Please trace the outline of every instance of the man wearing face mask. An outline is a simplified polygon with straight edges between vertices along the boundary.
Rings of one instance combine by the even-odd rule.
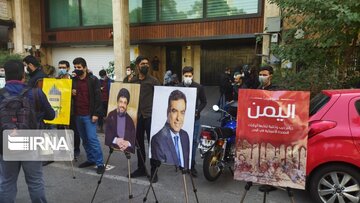
[[[152,107],[153,103],[154,87],[160,85],[159,81],[148,73],[149,69],[149,59],[142,56],[137,56],[135,63],[139,73],[136,77],[135,75],[130,82],[133,83],[140,83],[140,96],[139,103],[138,118],[136,130],[136,138],[138,147],[137,151],[138,167],[131,175],[132,178],[144,176],[147,176],[145,165],[146,156],[145,151],[144,135],[146,131],[148,143],[150,139]],[[155,184],[157,181],[157,175],[155,175],[155,170],[157,165],[159,161],[150,158],[151,172],[151,178]]]
[[[273,84],[272,84],[271,80],[273,75],[273,68],[270,66],[261,66],[259,72],[259,80],[260,84],[257,89],[270,90],[278,90],[279,88],[279,87]]]
[[[279,90],[279,87],[273,84],[272,84],[271,80],[273,75],[273,69],[272,67],[267,65],[268,66],[264,66],[260,67],[259,74],[259,80],[260,84],[258,88],[256,89],[259,89],[273,91]],[[269,192],[276,190],[277,190],[277,188],[273,186],[269,185],[262,185],[259,187],[259,191],[264,192],[264,191]]]
[[[74,134],[74,156],[76,160],[79,155],[80,155],[80,137],[75,124],[75,117],[73,114],[73,112],[71,112],[69,128],[73,130]],[[62,60],[58,62],[58,79],[72,79],[72,78],[69,72],[70,68],[70,64],[69,62],[65,60]]]
[[[83,146],[86,152],[87,157],[87,161],[79,165],[79,168],[83,168],[95,165],[97,166],[97,173],[102,174],[105,170],[103,162],[103,156],[101,147],[96,132],[96,125],[99,115],[100,117],[103,113],[101,98],[100,84],[98,79],[94,76],[89,74],[87,66],[85,59],[78,57],[73,60],[73,62],[75,69],[74,73],[77,75],[73,78],[72,94],[74,102],[73,109],[75,116],[76,126],[79,134],[83,142]]]
[[[196,88],[197,90],[196,104],[195,115],[194,132],[193,137],[192,156],[191,171],[190,169],[191,174],[193,177],[197,177],[197,172],[195,166],[195,160],[199,137],[200,123],[199,118],[200,120],[200,113],[205,107],[207,103],[207,101],[204,89],[200,84],[193,81],[193,68],[189,66],[185,66],[182,71],[183,75],[183,82],[179,84],[179,86],[184,87]]]
[[[69,72],[70,68],[70,66],[69,62],[65,60],[61,60],[60,62],[59,60],[58,67],[58,77],[56,78],[63,79],[71,79]]]
[[[110,91],[110,86],[112,82],[112,81],[107,75],[106,71],[104,69],[99,71],[100,80],[101,98],[103,109],[104,110],[103,115],[99,117],[98,124],[99,127],[101,132],[103,132],[104,117],[106,117],[108,108],[109,95]]]
[[[126,70],[126,76],[123,80],[124,83],[129,83],[131,81],[134,76],[134,72],[129,65],[128,67],[127,65]]]
[[[38,61],[34,56],[30,55],[28,55],[23,59],[23,63],[26,68],[25,72],[30,76],[30,78],[28,82],[28,86],[32,87],[36,88],[34,87],[42,88],[42,86],[43,78],[47,78],[48,77],[43,71]]]

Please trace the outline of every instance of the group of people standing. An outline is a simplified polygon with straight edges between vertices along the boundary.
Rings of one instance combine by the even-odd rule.
[[[254,89],[275,90],[280,88],[271,82],[273,75],[274,71],[272,67],[267,65],[266,66],[262,66],[258,69],[254,68],[249,68],[248,64],[244,66],[240,68],[235,68],[235,72],[231,76],[231,68],[226,67],[224,72],[220,75],[220,94],[219,103],[221,106],[228,102],[237,101],[239,96],[237,91],[240,89]]]

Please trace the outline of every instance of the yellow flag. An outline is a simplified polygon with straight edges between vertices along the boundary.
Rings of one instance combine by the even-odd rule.
[[[55,112],[55,119],[50,121],[45,119],[45,123],[52,124],[69,125],[70,119],[71,97],[72,84],[72,80],[70,79],[60,79],[48,78],[44,78],[43,82],[43,86],[42,89],[48,100]]]

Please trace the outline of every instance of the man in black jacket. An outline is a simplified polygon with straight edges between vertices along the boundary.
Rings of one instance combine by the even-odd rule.
[[[39,202],[46,203],[45,190],[42,168],[42,161],[4,161],[2,157],[2,137],[0,137],[1,141],[0,142],[1,147],[0,152],[0,203],[15,202],[17,190],[17,179],[21,168],[23,169],[28,187],[31,201],[34,202]],[[28,86],[24,83],[25,79],[24,67],[21,61],[10,60],[4,64],[6,84],[4,88],[8,94],[12,96],[21,94],[20,93]],[[55,113],[42,90],[38,88],[34,88],[31,90],[26,92],[26,97],[29,99],[31,107],[35,109],[36,103],[34,102],[38,101],[39,110],[36,114],[36,122],[43,123],[43,119],[50,120],[55,119]],[[0,104],[5,99],[4,95],[0,95]],[[37,96],[39,100],[36,100]]]
[[[140,84],[140,97],[139,104],[138,117],[136,129],[136,139],[138,147],[137,150],[138,168],[132,173],[131,172],[131,177],[134,178],[142,176],[147,176],[147,173],[145,165],[146,156],[145,149],[145,131],[146,133],[148,142],[150,140],[151,124],[152,107],[153,103],[154,90],[154,86],[160,85],[159,81],[149,73],[150,66],[148,58],[142,56],[138,56],[135,62],[138,71],[138,75],[132,78],[131,83],[136,83]],[[155,159],[150,159],[151,171],[151,178],[154,183],[158,181],[158,177],[155,173],[156,168],[159,163]]]
[[[42,86],[43,78],[47,78],[48,77],[43,71],[38,61],[34,56],[30,55],[27,55],[23,60],[24,66],[26,66],[26,70],[28,73],[30,77],[29,81],[28,82],[28,86],[42,88]]]
[[[271,90],[278,90],[279,88],[279,87],[273,84],[271,80],[272,80],[273,74],[273,68],[270,66],[261,66],[259,72],[259,80],[260,84],[258,88],[256,89]]]
[[[75,115],[76,125],[81,138],[83,142],[83,146],[86,152],[87,157],[87,161],[79,165],[79,168],[82,168],[94,165],[98,166],[97,167],[97,173],[102,174],[105,170],[103,162],[103,156],[101,147],[96,132],[97,121],[99,116],[102,115],[102,108],[101,97],[100,84],[98,79],[94,76],[89,74],[86,62],[83,58],[80,57],[73,59],[73,63],[76,70],[73,72],[77,75],[73,79],[72,95],[74,100],[73,107],[73,111]]]
[[[192,157],[191,170],[191,174],[193,177],[197,177],[197,172],[195,168],[195,157],[199,139],[200,123],[199,118],[200,120],[200,115],[201,111],[206,107],[207,101],[204,89],[202,85],[193,81],[193,68],[189,66],[185,66],[182,71],[183,75],[183,82],[178,86],[196,88],[197,90],[196,104],[195,115],[194,131],[193,136]]]

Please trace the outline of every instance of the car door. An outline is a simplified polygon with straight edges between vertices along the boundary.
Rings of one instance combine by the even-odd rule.
[[[356,97],[352,99],[351,99],[349,103],[349,124],[351,133],[355,144],[359,152],[360,152],[360,97]]]

